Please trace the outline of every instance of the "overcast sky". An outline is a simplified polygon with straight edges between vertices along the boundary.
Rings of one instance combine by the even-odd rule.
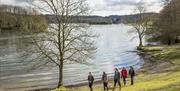
[[[148,8],[148,12],[159,12],[161,9],[161,0],[87,0],[87,1],[89,5],[93,11],[92,15],[108,16],[109,15],[119,15],[132,14],[132,11],[135,5],[140,2],[144,3],[147,7]],[[2,4],[17,5],[27,5],[28,0],[0,0],[1,5]]]

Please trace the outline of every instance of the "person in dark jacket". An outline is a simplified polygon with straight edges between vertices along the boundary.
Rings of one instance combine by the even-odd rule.
[[[126,68],[124,66],[123,69],[121,71],[121,77],[123,78],[123,82],[125,86],[126,84],[127,72]]]
[[[92,87],[94,82],[94,78],[91,72],[89,72],[88,79],[88,80],[90,91],[93,91],[93,88]]]
[[[117,68],[115,68],[114,77],[114,88],[115,88],[117,83],[118,83],[120,90],[121,88],[120,77],[120,73]]]
[[[131,78],[131,85],[135,84],[134,83],[134,80],[135,72],[132,66],[130,66],[129,73],[129,74]]]
[[[107,75],[104,71],[102,77],[102,78],[104,89],[104,91],[106,91],[107,90],[108,91],[108,79]]]

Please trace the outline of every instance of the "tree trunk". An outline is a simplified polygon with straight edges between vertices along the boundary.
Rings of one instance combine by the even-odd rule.
[[[142,47],[143,45],[142,41],[142,37],[139,36],[139,47]]]
[[[58,87],[59,89],[62,85],[63,87],[63,60],[61,58],[60,62],[59,71],[59,78]]]
[[[0,34],[1,32],[1,21],[0,23]]]
[[[175,43],[178,43],[179,42],[179,38],[177,36],[175,39]]]
[[[168,39],[168,44],[170,47],[171,43],[171,39]]]

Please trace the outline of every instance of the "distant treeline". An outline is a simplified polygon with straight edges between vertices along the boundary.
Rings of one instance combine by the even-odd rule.
[[[34,9],[33,9],[29,7],[22,7],[6,5],[0,5],[0,29],[9,29],[26,30],[37,31],[41,31],[46,29],[48,25],[48,23],[57,23],[57,20],[55,15],[42,15]],[[80,23],[97,24],[113,24],[126,23],[133,22],[137,20],[139,15],[140,14],[136,14],[134,15],[113,15],[104,17],[100,16],[71,16],[69,17],[70,21],[68,22],[75,23]],[[156,13],[145,13],[145,15],[150,16],[154,15]],[[127,21],[128,19],[128,22]]]
[[[70,22],[75,23],[81,23],[96,24],[112,24],[127,23],[132,23],[137,20],[138,20],[138,18],[139,14],[135,14],[133,15],[113,15],[104,17],[100,16],[70,16],[71,18]],[[57,23],[57,20],[55,15],[45,15],[47,19],[48,23]],[[144,15],[151,16],[157,13],[144,13]]]
[[[47,23],[45,16],[39,14],[36,10],[28,8],[18,7],[16,6],[2,5],[0,7],[0,29],[3,30],[17,30],[30,31],[28,30],[36,32],[43,31],[46,29],[47,29],[48,24]]]

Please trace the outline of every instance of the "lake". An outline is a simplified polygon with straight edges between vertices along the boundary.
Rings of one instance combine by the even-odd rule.
[[[95,55],[94,59],[93,59],[89,61],[92,65],[77,64],[66,64],[64,68],[64,81],[65,85],[74,85],[78,84],[87,83],[87,78],[88,72],[92,72],[92,73],[95,77],[96,80],[100,80],[102,72],[104,71],[108,73],[109,78],[111,78],[112,77],[114,72],[114,68],[119,68],[132,66],[136,69],[138,69],[142,66],[143,62],[141,58],[137,53],[133,52],[138,44],[138,39],[135,38],[133,41],[132,38],[136,35],[132,34],[128,33],[128,30],[132,29],[130,28],[132,27],[125,25],[121,24],[118,24],[114,25],[91,25],[89,29],[89,30],[93,31],[99,35],[99,36],[96,41],[97,51]],[[20,56],[17,55],[21,53],[26,49],[26,43],[24,43],[23,38],[18,36],[12,32],[7,32],[5,33],[0,33],[0,91],[19,91],[39,89],[46,88],[51,88],[56,86],[58,81],[58,71],[56,67],[43,67],[33,70],[28,70],[31,64],[29,62],[27,65],[28,58],[23,61],[23,62],[18,60],[22,60]]]

